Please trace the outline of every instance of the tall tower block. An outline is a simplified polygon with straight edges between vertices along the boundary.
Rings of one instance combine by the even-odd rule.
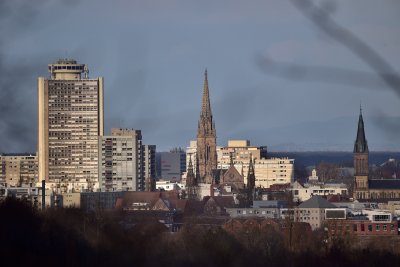
[[[92,191],[98,189],[99,185],[98,167],[99,161],[98,137],[103,135],[103,78],[89,79],[87,65],[78,63],[72,59],[61,59],[47,66],[50,73],[50,78],[38,77],[38,163],[39,181],[46,180],[46,187],[50,187],[58,191]]]

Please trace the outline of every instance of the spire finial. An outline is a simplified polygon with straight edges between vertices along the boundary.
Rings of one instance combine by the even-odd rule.
[[[362,114],[362,104],[360,100],[360,114]]]
[[[205,68],[205,79],[207,79],[207,68]]]

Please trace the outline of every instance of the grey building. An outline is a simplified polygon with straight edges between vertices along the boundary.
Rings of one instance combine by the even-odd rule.
[[[86,193],[81,193],[80,198],[80,206],[83,211],[88,212],[92,212],[106,210],[110,210],[114,209],[118,198],[122,198],[124,196],[125,192],[84,192]]]
[[[181,149],[174,149],[169,152],[162,152],[158,153],[158,161],[157,165],[159,166],[158,173],[158,177],[164,180],[171,180],[180,181],[182,173],[186,171],[186,153]]]
[[[143,166],[142,161],[143,157],[142,148],[142,137],[141,130],[115,128],[111,128],[111,136],[104,136],[99,139],[99,157],[101,160],[101,164],[99,164],[99,169],[100,185],[101,191],[135,191],[139,189],[138,185],[140,185],[143,178]]]

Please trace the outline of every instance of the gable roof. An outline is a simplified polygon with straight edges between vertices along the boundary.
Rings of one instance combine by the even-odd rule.
[[[244,181],[244,177],[240,174],[234,165],[231,165],[228,169],[223,175],[224,181],[227,176],[228,178],[228,175],[234,175],[236,177],[240,177],[238,178],[242,180],[240,181]]]
[[[318,209],[325,208],[336,208],[336,206],[329,202],[325,199],[320,196],[313,196],[313,197],[299,205],[298,207],[301,208],[320,208]]]
[[[292,187],[293,189],[304,188],[304,187],[300,182],[296,180],[292,185]]]

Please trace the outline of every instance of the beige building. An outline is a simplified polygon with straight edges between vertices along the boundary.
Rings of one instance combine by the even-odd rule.
[[[246,140],[228,140],[228,146],[217,149],[218,161],[218,169],[228,169],[232,160],[234,165],[239,172],[241,172],[244,177],[248,176],[249,165],[251,157],[254,159],[255,185],[257,187],[269,188],[272,184],[283,184],[292,183],[294,179],[294,160],[287,158],[267,158],[267,151],[266,147],[262,146],[259,147],[250,145],[250,141]],[[245,179],[245,183],[247,184],[247,179]]]
[[[296,201],[302,202],[307,200],[316,195],[322,196],[335,195],[348,196],[348,190],[346,185],[342,183],[334,184],[335,183],[327,184],[306,184],[302,185],[296,181],[291,186],[290,190],[293,196],[293,201],[298,202]]]
[[[292,183],[294,180],[294,159],[284,158],[267,158],[267,148],[264,146],[251,146],[250,141],[248,140],[228,140],[228,146],[224,147],[217,146],[216,150],[217,154],[217,169],[228,169],[232,159],[235,167],[245,178],[245,184],[247,184],[247,179],[250,159],[251,157],[255,160],[254,164],[255,176],[256,180],[255,185],[257,187],[269,188],[272,184],[283,184]],[[196,173],[196,154],[197,152],[196,141],[190,141],[190,145],[186,150],[186,166],[189,166],[190,155],[192,155],[194,173]],[[182,182],[186,182],[186,173],[184,173],[182,177]]]
[[[0,184],[12,186],[20,186],[24,184],[36,183],[38,179],[38,169],[37,158],[36,154],[31,154],[6,154],[0,155]]]
[[[88,67],[84,64],[78,64],[74,59],[61,59],[53,64],[48,65],[50,78],[38,77],[38,163],[39,181],[46,180],[46,187],[51,188],[56,191],[93,191],[99,188],[98,166],[99,162],[98,140],[103,134],[103,78],[88,79]]]
[[[333,210],[335,209],[339,210],[343,210],[338,208],[320,196],[313,196],[313,197],[299,205],[294,212],[295,217],[295,221],[309,223],[313,231],[314,230],[320,228],[325,220],[325,209]]]

